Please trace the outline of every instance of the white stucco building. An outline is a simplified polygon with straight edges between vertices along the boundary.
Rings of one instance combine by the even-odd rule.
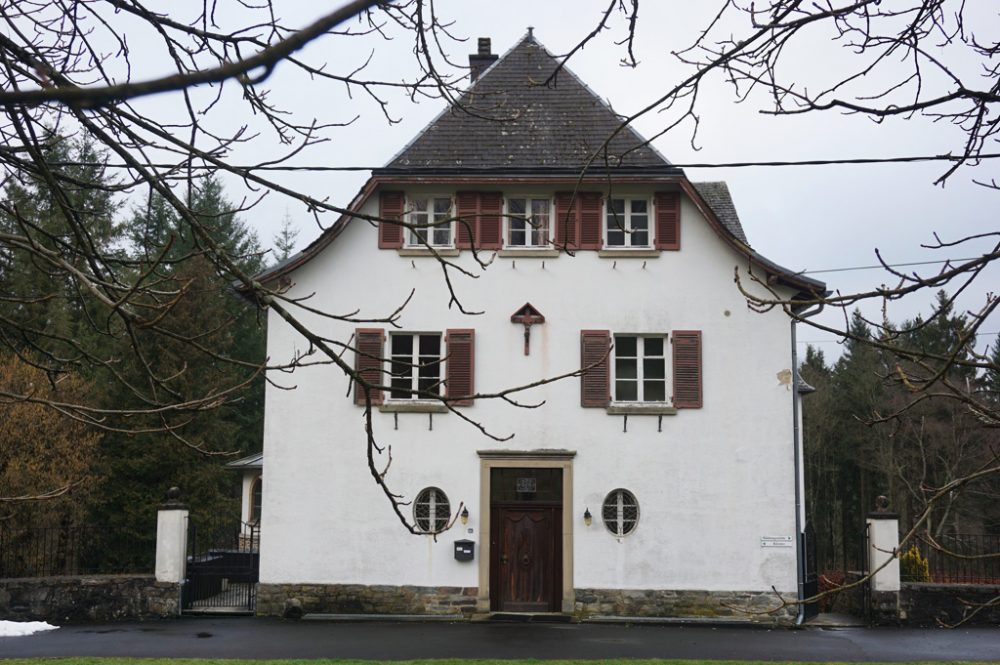
[[[616,133],[619,118],[567,69],[544,86],[558,62],[529,34],[501,58],[491,55],[488,40],[471,59],[475,81],[463,100],[474,112],[447,109],[364,186],[345,216],[303,252],[261,277],[317,311],[348,315],[336,320],[292,308],[311,328],[348,345],[344,356],[371,385],[373,438],[386,451],[375,455],[374,468],[389,467],[385,482],[408,502],[400,510],[419,529],[430,531],[455,523],[438,535],[410,535],[373,479],[366,459],[365,392],[331,363],[315,363],[273,379],[294,391],[268,386],[265,425],[259,613],[279,613],[292,604],[307,612],[473,613],[532,612],[638,615],[728,614],[727,607],[776,605],[771,588],[796,596],[797,518],[795,392],[790,318],[780,310],[752,312],[733,281],[736,268],[745,288],[764,293],[750,273],[783,297],[811,297],[825,286],[778,267],[750,249],[725,183],[693,183],[628,127]],[[302,337],[273,312],[268,323],[268,357],[282,363],[311,350]],[[509,400],[486,396],[586,368],[585,373],[509,394]],[[423,229],[369,220],[398,218]],[[581,170],[595,152],[600,155],[581,178]],[[382,320],[405,304],[392,325]]]

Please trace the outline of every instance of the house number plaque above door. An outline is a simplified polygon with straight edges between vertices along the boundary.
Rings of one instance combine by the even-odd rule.
[[[536,478],[519,478],[516,479],[516,491],[519,493],[535,493],[537,490],[537,482]]]

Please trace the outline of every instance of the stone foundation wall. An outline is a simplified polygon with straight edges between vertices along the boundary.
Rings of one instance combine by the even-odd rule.
[[[179,615],[180,588],[178,584],[156,582],[152,575],[98,575],[94,576],[78,576],[0,579],[0,620],[40,620],[61,623],[173,617]]]
[[[696,590],[626,590],[604,589],[576,589],[575,612],[583,618],[591,616],[677,617],[694,618],[719,618],[742,619],[765,623],[788,623],[794,620],[797,610],[794,605],[775,610],[781,604],[773,592],[747,592],[739,591],[728,592]],[[795,598],[795,592],[781,594],[787,598]]]
[[[454,615],[458,618],[470,615],[476,611],[477,587],[436,587],[333,584],[265,584],[258,584],[257,597],[257,615],[297,617],[307,613],[363,614]]]
[[[1000,625],[1000,605],[995,605],[995,599],[1000,596],[1000,585],[904,583],[900,592],[872,592],[872,621],[877,624],[934,626],[945,625],[954,625],[958,623]],[[989,606],[990,601],[994,601],[993,605]]]

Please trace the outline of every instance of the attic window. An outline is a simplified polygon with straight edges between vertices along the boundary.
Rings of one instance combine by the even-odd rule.
[[[412,225],[407,234],[408,245],[418,247],[422,247],[426,245],[449,247],[453,245],[452,222],[452,203],[450,197],[440,197],[427,196],[423,197],[410,197],[407,216],[407,222]]]
[[[651,245],[649,201],[643,198],[612,198],[607,201],[605,218],[606,222],[606,246],[610,248],[623,248],[634,247],[645,248]]]
[[[508,198],[507,203],[507,247],[544,248],[549,246],[550,233],[549,228],[551,201],[547,198]]]

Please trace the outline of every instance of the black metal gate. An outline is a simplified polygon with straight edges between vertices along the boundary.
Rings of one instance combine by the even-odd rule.
[[[863,618],[866,624],[871,625],[872,619],[871,580],[869,577],[870,570],[869,549],[870,525],[866,523],[861,541],[861,545],[858,564],[860,575],[860,579],[863,580],[861,587],[862,607]]]
[[[259,577],[259,525],[239,522],[235,524],[200,528],[192,521],[189,526],[189,553],[187,561],[187,578],[182,589],[182,608],[185,613],[253,613],[255,609],[256,588]]]
[[[819,592],[815,531],[811,521],[807,521],[801,537],[801,544],[803,555],[803,579],[804,583],[803,592],[805,598],[814,598]],[[813,601],[804,604],[804,616],[806,620],[819,615],[819,601]]]

